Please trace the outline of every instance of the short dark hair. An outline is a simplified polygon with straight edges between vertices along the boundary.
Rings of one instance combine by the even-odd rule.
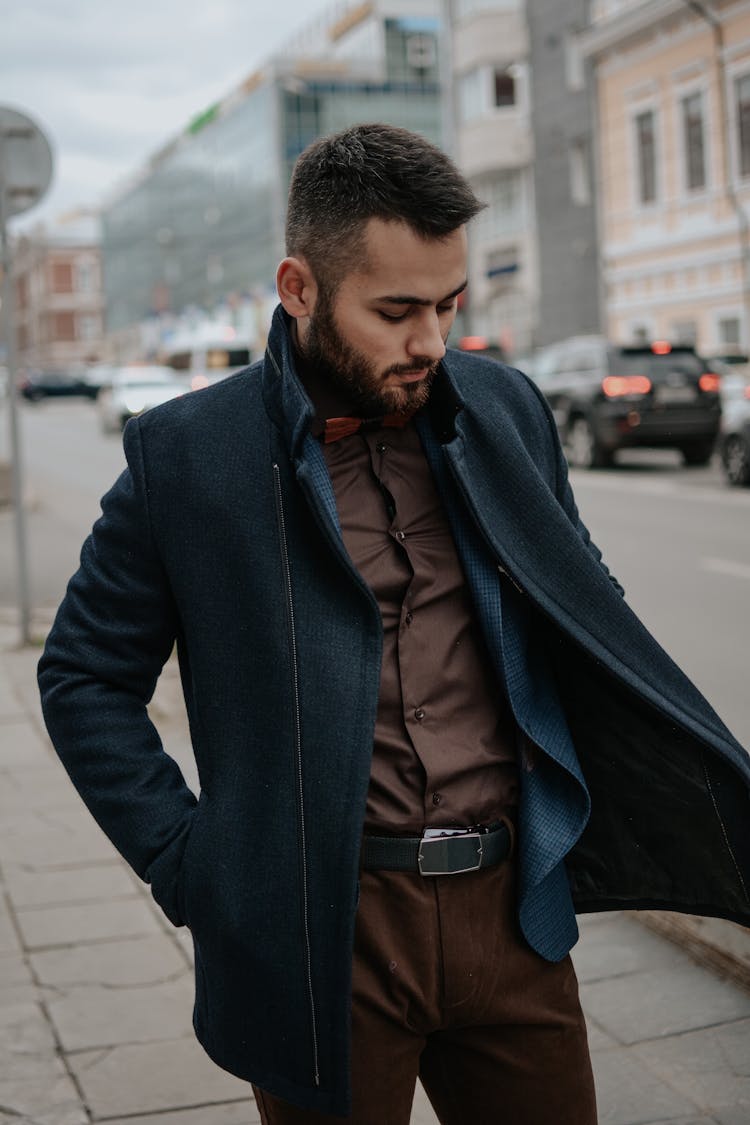
[[[286,254],[306,259],[319,285],[332,294],[355,259],[363,253],[365,223],[372,218],[403,222],[424,239],[442,239],[466,223],[485,206],[447,155],[423,137],[397,126],[379,124],[360,124],[313,142],[299,157],[294,168],[289,193],[286,223]]]

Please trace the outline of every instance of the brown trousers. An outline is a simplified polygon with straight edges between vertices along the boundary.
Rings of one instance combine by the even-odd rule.
[[[416,1080],[419,1076],[442,1125],[597,1125],[595,1095],[584,1020],[579,1003],[577,982],[570,958],[556,965],[542,960],[521,938],[515,918],[514,864],[510,862],[469,874],[433,877],[401,872],[363,872],[353,960],[352,1055],[353,1112],[346,1118],[304,1111],[258,1089],[254,1090],[263,1125],[409,1125]]]

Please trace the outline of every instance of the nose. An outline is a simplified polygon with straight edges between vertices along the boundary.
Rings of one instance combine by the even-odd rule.
[[[425,309],[409,338],[407,346],[410,356],[417,357],[423,357],[432,361],[440,361],[446,353],[446,348],[441,329],[441,323],[436,310]]]

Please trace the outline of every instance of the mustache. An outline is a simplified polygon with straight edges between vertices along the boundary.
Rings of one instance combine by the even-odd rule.
[[[439,363],[428,358],[424,358],[420,361],[416,361],[408,365],[396,365],[389,368],[386,374],[403,375],[409,374],[420,371],[426,370],[428,375],[433,374],[437,369]]]

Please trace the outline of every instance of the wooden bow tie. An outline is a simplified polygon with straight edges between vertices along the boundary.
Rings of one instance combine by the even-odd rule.
[[[342,417],[326,419],[324,423],[323,438],[325,443],[334,442],[357,432],[364,426],[368,429],[377,428],[381,426],[387,427],[404,428],[412,418],[412,413],[400,414],[393,413],[379,417],[366,419],[354,417]]]

